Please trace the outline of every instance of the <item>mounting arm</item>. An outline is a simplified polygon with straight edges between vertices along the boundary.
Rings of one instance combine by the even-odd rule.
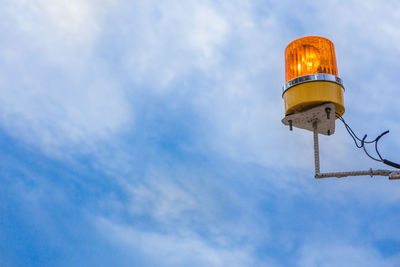
[[[351,176],[365,176],[367,175],[372,177],[375,176],[388,176],[390,180],[400,179],[400,172],[388,170],[372,170],[372,169],[365,171],[357,171],[339,172],[321,173],[320,170],[319,151],[318,128],[318,122],[314,121],[312,125],[313,126],[314,146],[315,173],[315,179],[328,178],[333,178],[331,177],[341,178]]]

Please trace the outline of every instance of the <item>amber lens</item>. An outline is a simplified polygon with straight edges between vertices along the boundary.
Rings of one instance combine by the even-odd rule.
[[[329,40],[325,38],[316,36],[309,36],[294,40],[285,48],[285,68],[286,82],[287,82],[297,77],[310,74],[323,73],[339,76],[337,68],[335,52],[333,43]]]

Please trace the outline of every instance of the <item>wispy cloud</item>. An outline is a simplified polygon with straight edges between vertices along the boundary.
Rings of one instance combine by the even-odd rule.
[[[1,97],[2,123],[11,134],[22,137],[46,149],[59,151],[60,147],[79,144],[87,144],[99,139],[105,139],[132,121],[132,114],[120,84],[112,76],[105,61],[94,54],[102,24],[100,12],[93,3],[86,1],[36,1],[27,3],[17,1],[6,5],[2,12],[3,21],[1,30],[8,38],[1,41],[2,52],[0,56],[2,60]]]
[[[249,257],[246,251],[242,247],[236,248],[213,245],[208,241],[191,233],[181,233],[176,235],[156,233],[152,232],[140,231],[129,225],[115,224],[100,218],[98,225],[102,232],[107,233],[108,237],[119,246],[126,247],[130,250],[135,250],[139,251],[152,259],[150,264],[165,266],[185,266],[189,265],[196,266],[253,266],[257,265],[253,258]]]
[[[378,254],[376,250],[372,248],[361,245],[361,246],[350,244],[333,242],[329,244],[325,242],[306,243],[301,250],[300,260],[298,261],[299,266],[372,266],[397,266],[399,261],[399,257],[391,258],[385,258]]]

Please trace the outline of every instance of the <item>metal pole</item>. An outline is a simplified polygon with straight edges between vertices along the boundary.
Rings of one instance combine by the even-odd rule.
[[[316,179],[318,177],[316,176],[320,174],[320,170],[319,153],[319,148],[318,131],[318,125],[316,120],[313,124],[313,128],[314,144],[314,152],[315,170],[315,175]]]

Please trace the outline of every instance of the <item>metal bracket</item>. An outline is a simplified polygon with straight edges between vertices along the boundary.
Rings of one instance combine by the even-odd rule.
[[[340,172],[320,173],[319,147],[318,134],[329,135],[334,134],[335,130],[335,122],[336,118],[335,107],[334,103],[326,103],[302,112],[285,116],[282,120],[283,125],[288,125],[291,131],[295,127],[311,131],[313,132],[314,140],[314,149],[315,171],[315,178],[317,179],[334,177],[341,178],[351,176],[387,176],[391,180],[400,180],[400,171],[384,170],[380,170],[354,171]]]
[[[318,124],[318,134],[329,135],[334,134],[335,130],[335,122],[336,118],[335,113],[335,105],[332,103],[326,103],[319,106],[310,109],[303,112],[285,116],[282,120],[282,123],[289,126],[291,131],[293,127],[295,127],[311,131],[313,131],[313,125],[316,121]]]
[[[315,179],[328,178],[334,177],[337,178],[341,178],[351,176],[371,176],[371,178],[374,176],[387,176],[391,180],[400,180],[400,171],[384,170],[372,170],[372,169],[365,171],[354,171],[340,172],[320,173],[319,149],[318,132],[318,126],[319,128],[318,122],[314,122],[313,125],[314,147],[315,170]]]

